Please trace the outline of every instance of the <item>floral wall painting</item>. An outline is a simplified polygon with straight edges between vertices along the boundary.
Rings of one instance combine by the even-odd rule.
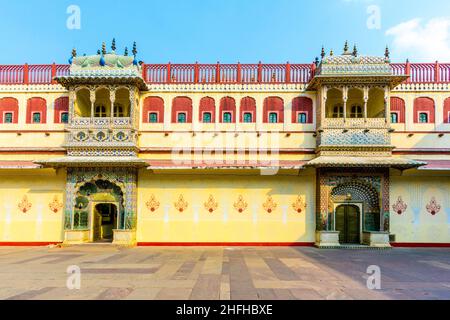
[[[267,200],[263,203],[263,207],[266,212],[268,213],[272,213],[277,207],[277,203],[273,200],[272,196],[268,196]]]
[[[392,207],[394,211],[395,212],[399,215],[401,215],[406,212],[406,211],[408,207],[406,203],[403,200],[401,196],[399,196],[397,200]]]
[[[183,213],[188,207],[188,202],[185,200],[183,195],[180,195],[178,199],[174,204],[175,208],[181,213]]]
[[[18,204],[18,207],[21,212],[26,213],[31,209],[32,205],[31,201],[30,203],[27,196],[25,195],[22,199]]]
[[[55,196],[51,202],[49,204],[49,208],[52,212],[56,214],[57,213],[63,208],[63,203],[59,201],[58,196]]]
[[[429,204],[426,205],[427,212],[434,216],[435,215],[440,212],[441,208],[441,207],[437,202],[435,198],[436,197],[432,197],[432,198]]]
[[[248,204],[244,199],[242,195],[239,195],[238,199],[233,205],[236,211],[240,212],[238,213],[242,213],[246,210],[248,206]]]
[[[218,203],[215,199],[213,195],[210,195],[208,199],[209,200],[204,203],[204,208],[210,213],[212,213],[218,209]]]
[[[292,203],[292,207],[295,212],[297,213],[301,213],[305,210],[307,205],[306,204],[303,200],[301,196],[298,196],[294,202]]]
[[[153,193],[150,197],[149,201],[146,202],[146,205],[149,211],[150,210],[152,212],[158,211],[157,210],[160,206],[160,202],[158,201],[157,200],[154,194]]]

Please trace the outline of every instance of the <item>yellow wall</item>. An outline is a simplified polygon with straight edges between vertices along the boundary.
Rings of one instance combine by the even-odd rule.
[[[450,243],[450,176],[444,174],[437,176],[426,175],[417,173],[415,176],[397,176],[391,177],[391,234],[395,234],[396,238],[396,242],[405,243]],[[440,212],[433,216],[428,212],[426,207],[430,202],[433,196],[441,207]],[[397,201],[400,196],[407,205],[406,211],[400,215],[394,212],[392,207]]]
[[[137,242],[144,242],[313,242],[315,233],[314,212],[314,175],[289,175],[267,176],[225,174],[207,175],[185,175],[181,174],[163,175],[153,174],[144,170],[140,175],[138,183],[138,219]],[[296,213],[292,208],[292,204],[299,195],[307,203],[306,212]],[[203,205],[212,194],[219,205],[217,210],[213,213],[208,212]],[[237,212],[233,206],[240,194],[248,204],[248,208],[242,213]],[[262,207],[268,196],[272,196],[277,205],[275,211],[269,214]],[[176,210],[174,204],[181,194],[188,203],[187,209],[181,213]],[[153,194],[161,206],[153,213],[145,206]]]
[[[63,240],[63,225],[64,209],[62,208],[56,213],[49,208],[49,204],[56,198],[59,203],[63,204],[66,178],[65,172],[61,170],[57,172],[53,170],[48,169],[44,170],[4,170],[0,172],[0,242],[59,242]],[[18,205],[23,201],[25,195],[31,205],[30,210],[25,213],[19,209]]]

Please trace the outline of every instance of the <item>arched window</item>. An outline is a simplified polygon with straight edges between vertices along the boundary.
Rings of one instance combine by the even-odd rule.
[[[14,98],[1,98],[0,101],[0,123],[18,123],[18,114],[19,110],[18,105],[18,101]]]
[[[54,123],[68,123],[69,107],[69,98],[67,97],[61,97],[57,99],[56,98],[54,105]]]
[[[344,109],[342,105],[339,104],[335,106],[334,105],[332,117],[335,118],[343,118],[344,116]]]
[[[38,123],[45,124],[46,122],[47,108],[47,104],[45,99],[37,97],[32,98],[28,99],[27,104],[27,117],[26,122],[29,124],[34,123]],[[38,114],[40,115],[35,115]]]
[[[200,100],[199,113],[199,121],[205,123],[211,123],[215,122],[215,101],[213,98],[209,97],[204,97]],[[207,112],[210,116],[206,115],[207,119],[206,120],[208,121],[205,121],[205,115]]]
[[[398,114],[397,112],[392,112],[391,115],[391,123],[395,124],[399,123],[399,119]]]
[[[280,123],[284,122],[284,100],[279,97],[269,97],[264,100],[263,113],[263,122],[266,123]],[[274,122],[273,121],[274,119],[278,120]],[[271,116],[272,112],[275,116],[273,115]]]
[[[146,123],[163,123],[164,121],[164,101],[162,98],[158,97],[147,97],[144,99],[143,110],[143,122]]]
[[[269,113],[269,123],[278,123],[278,114],[276,112],[273,112]]]
[[[245,123],[254,123],[256,114],[256,100],[250,97],[245,97],[241,99],[240,106],[240,122]]]
[[[204,112],[203,115],[202,122],[205,123],[211,123],[212,121],[212,117],[211,112]]]
[[[307,123],[307,114],[303,112],[299,113],[298,112],[298,116],[297,123],[299,123],[303,124]]]
[[[391,97],[390,104],[390,108],[392,112],[397,114],[397,122],[393,122],[391,116],[391,123],[405,123],[405,101],[402,99],[398,97]]]
[[[172,123],[191,123],[192,121],[192,101],[190,98],[186,97],[177,97],[173,99],[172,106]],[[184,114],[184,116],[180,116],[180,113]]]
[[[434,123],[435,121],[435,104],[433,99],[426,97],[419,97],[421,98],[416,98],[414,101],[414,122],[417,123]]]
[[[243,115],[243,122],[246,123],[252,123],[253,121],[252,113],[249,112],[245,112]]]
[[[180,112],[179,114],[178,112],[177,119],[177,123],[186,123],[187,119],[186,113],[182,112]]]
[[[231,123],[232,121],[232,113],[230,112],[225,112],[224,111],[223,116],[222,122],[225,123]]]
[[[156,112],[151,112],[149,113],[148,122],[151,123],[158,123],[158,113]]]
[[[292,123],[313,123],[313,102],[310,98],[306,97],[297,97],[293,99],[292,104]],[[302,120],[305,122],[300,122],[300,120]],[[301,116],[302,113],[305,116]],[[302,119],[305,118],[304,120]]]
[[[106,111],[106,107],[102,105],[99,105],[95,106],[95,117],[105,117],[107,116]]]
[[[362,107],[359,105],[355,105],[351,107],[350,119],[351,118],[362,118],[363,116]]]
[[[234,99],[230,97],[225,97],[220,100],[220,113],[222,116],[221,122],[224,123],[234,123],[234,116],[236,112],[236,104]]]
[[[444,116],[443,114],[444,123],[450,124],[450,98],[446,98],[444,102]]]

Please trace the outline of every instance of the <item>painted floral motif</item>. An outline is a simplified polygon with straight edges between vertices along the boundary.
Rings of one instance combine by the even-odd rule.
[[[437,202],[435,198],[436,197],[432,197],[431,201],[430,202],[426,207],[427,211],[433,216],[440,212],[441,208],[441,207]]]
[[[19,210],[23,212],[24,213],[26,213],[31,209],[32,205],[29,201],[26,195],[25,195],[22,200],[18,205]]]
[[[272,196],[268,196],[268,197],[265,203],[263,203],[263,207],[266,212],[271,213],[277,208],[277,203],[273,200]]]
[[[188,202],[184,199],[183,195],[180,195],[178,199],[174,204],[175,208],[181,213],[185,211],[186,210],[188,206]]]
[[[57,213],[63,208],[63,203],[59,201],[58,196],[55,196],[53,200],[49,203],[49,207],[52,212],[56,214]]]
[[[150,197],[150,200],[146,202],[146,205],[148,209],[152,212],[155,212],[160,206],[160,202],[158,201],[157,200],[154,194],[153,193]]]
[[[248,205],[248,204],[244,199],[242,195],[239,195],[238,199],[233,205],[236,210],[240,213],[244,212],[247,209]]]
[[[210,213],[212,213],[217,210],[218,206],[218,202],[215,199],[213,195],[210,195],[208,201],[204,203],[204,206],[206,210]]]
[[[307,205],[304,202],[301,196],[298,196],[296,200],[292,203],[292,207],[293,209],[296,213],[300,213],[304,211],[302,210],[305,210]]]
[[[398,197],[398,199],[396,203],[392,206],[394,211],[399,215],[400,215],[406,212],[407,207],[408,207],[406,203],[402,200],[402,197]]]

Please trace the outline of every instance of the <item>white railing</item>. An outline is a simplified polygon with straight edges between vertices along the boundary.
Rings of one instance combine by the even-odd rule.
[[[385,118],[356,118],[358,119],[350,118],[326,118],[323,123],[323,127],[328,128],[387,128],[388,124]]]
[[[108,117],[95,118],[85,117],[74,117],[71,122],[71,126],[75,128],[103,128],[112,126],[113,127],[128,127],[132,125],[132,119],[129,117],[112,118]]]

